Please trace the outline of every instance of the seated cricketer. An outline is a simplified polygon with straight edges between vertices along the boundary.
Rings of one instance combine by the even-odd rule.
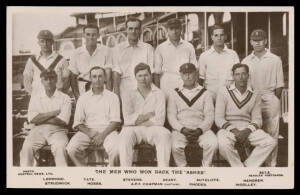
[[[152,82],[150,66],[143,63],[140,63],[135,67],[134,72],[137,83],[137,88],[129,92],[123,99],[123,106],[124,126],[120,134],[120,142],[119,146],[120,162],[121,166],[132,166],[134,146],[143,142],[156,146],[158,167],[168,167],[171,153],[171,134],[169,130],[163,127],[165,121],[166,107],[166,100],[163,92],[155,86]]]
[[[73,128],[78,131],[71,139],[67,147],[67,151],[71,159],[76,166],[87,166],[88,160],[88,156],[87,149],[92,146],[99,146],[103,145],[109,157],[109,166],[116,166],[118,163],[118,132],[116,131],[120,126],[121,119],[120,118],[120,103],[117,95],[103,87],[106,79],[105,71],[102,67],[96,66],[90,69],[91,89],[80,96],[77,102],[74,119]]]
[[[202,166],[208,167],[211,166],[213,157],[218,147],[216,135],[210,130],[214,120],[214,109],[213,100],[211,94],[201,86],[198,84],[197,79],[198,74],[195,65],[190,63],[181,64],[179,71],[184,84],[181,88],[176,88],[171,94],[169,98],[167,110],[167,117],[170,124],[173,129],[172,136],[172,152],[176,165],[180,167],[187,166],[186,155],[185,157],[184,149],[189,142],[197,141],[202,149],[203,147],[203,153]]]
[[[39,149],[46,145],[51,145],[51,151],[54,157],[56,166],[67,166],[67,153],[65,148],[69,140],[67,136],[67,125],[69,121],[71,113],[71,101],[69,96],[61,92],[56,89],[57,77],[57,73],[53,70],[45,70],[40,73],[41,81],[44,89],[35,95],[31,97],[28,110],[28,118],[29,122],[35,125],[33,129],[29,133],[24,142],[20,155],[20,166],[33,166],[34,162],[35,156]]]
[[[252,89],[248,85],[249,69],[247,65],[238,63],[238,64],[233,65],[232,69],[234,82],[229,88],[224,87],[219,90],[217,97],[216,103],[215,120],[217,125],[220,129],[217,134],[220,154],[227,160],[232,167],[259,167],[266,159],[276,145],[275,140],[261,129],[262,123],[262,118],[260,102],[260,97],[253,93]],[[243,147],[251,145],[255,147],[249,156],[243,162],[242,157],[235,147],[236,142]]]

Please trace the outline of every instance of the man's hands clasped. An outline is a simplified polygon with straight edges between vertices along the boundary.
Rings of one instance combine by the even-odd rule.
[[[248,138],[252,131],[248,128],[244,129],[245,130],[239,131],[239,130],[235,128],[236,129],[232,129],[231,131],[235,136],[237,143],[241,144],[245,146],[249,146],[250,144],[249,140]]]
[[[199,136],[201,136],[203,133],[201,129],[200,128],[194,129],[192,129],[184,127],[185,128],[182,128],[180,132],[184,135],[185,135],[188,141],[190,142],[194,142],[198,140]]]

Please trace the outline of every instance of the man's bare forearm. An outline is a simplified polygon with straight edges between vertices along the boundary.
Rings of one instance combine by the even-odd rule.
[[[26,76],[24,76],[23,81],[24,86],[26,93],[27,91],[30,95],[32,91],[32,77]]]
[[[283,88],[282,87],[280,88],[276,88],[275,90],[275,94],[280,101],[281,95]]]
[[[105,69],[106,75],[106,89],[110,90],[111,92],[113,88],[112,83],[112,70],[110,68],[106,68],[108,69]]]
[[[110,134],[112,132],[118,129],[121,125],[121,123],[119,122],[110,122],[110,123],[106,128],[104,131],[104,132],[106,136]]]
[[[204,84],[204,79],[199,78],[198,81],[199,85],[203,86]]]
[[[70,87],[70,80],[67,78],[63,78],[63,85],[62,92],[67,93]]]
[[[155,125],[152,121],[148,120],[138,125],[143,126],[148,126],[146,127],[150,126],[154,126]]]
[[[153,74],[153,82],[159,89],[160,87],[160,74],[154,73]]]
[[[113,72],[113,86],[114,92],[118,95],[120,95],[120,82],[121,78],[119,73],[115,72]]]
[[[52,117],[54,118],[51,118],[45,121],[44,123],[47,124],[51,124],[59,126],[66,126],[67,124],[62,120],[56,117]]]
[[[77,100],[80,94],[79,93],[79,89],[77,79],[77,75],[75,75],[75,74],[71,72],[70,75],[70,84],[74,95]]]
[[[91,139],[95,136],[97,132],[92,130],[93,129],[91,129],[87,127],[83,124],[81,124],[76,127],[79,131],[80,131],[85,134]]]
[[[33,118],[30,122],[35,124],[38,125],[42,124],[46,121],[58,115],[59,112],[57,111],[51,111],[53,112],[41,113],[39,114]]]

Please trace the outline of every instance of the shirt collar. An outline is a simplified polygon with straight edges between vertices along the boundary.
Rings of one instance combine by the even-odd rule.
[[[151,92],[154,92],[160,89],[157,87],[152,83],[151,84]],[[138,91],[138,90],[137,86],[135,90]]]
[[[224,46],[224,47],[221,53],[224,52],[228,52],[229,50],[229,49],[226,45],[225,43]],[[211,52],[209,53],[217,52],[214,47],[213,45],[212,45],[209,51]]]
[[[80,49],[80,53],[85,53],[90,56],[90,55],[86,47],[86,45],[83,45]],[[98,50],[99,50],[100,46],[97,44],[96,48],[92,55],[93,57],[95,55]]]
[[[181,86],[179,89],[179,91],[185,90],[194,91],[199,91],[203,89],[203,87],[197,83],[196,85],[197,85],[195,88],[191,89],[184,88],[184,86]]]
[[[59,93],[57,89],[56,89],[54,93],[51,97],[48,97],[45,90],[41,91],[40,96],[43,98],[47,97],[48,98],[58,97],[59,95]]]
[[[238,90],[235,85],[235,83],[234,83],[230,85],[229,90],[236,90],[234,89]],[[245,91],[249,91],[253,93],[253,91],[250,85],[248,83],[247,90]]]
[[[49,59],[57,56],[58,54],[56,52],[52,51],[52,53],[45,59],[49,60]],[[39,60],[42,56],[41,51],[37,56],[37,60]]]
[[[174,44],[170,41],[169,37],[166,41],[166,42],[168,45],[172,45]],[[179,44],[177,45],[181,45],[183,42],[183,41],[180,37]]]
[[[266,48],[265,50],[268,51],[260,58],[265,58],[272,57],[270,50]],[[254,51],[252,51],[251,54],[250,53],[252,60],[254,58],[258,58],[255,54],[254,56]]]
[[[89,96],[102,96],[106,94],[106,89],[104,88],[102,92],[103,93],[98,94],[94,94],[92,90],[92,87],[89,91],[88,89],[88,92],[87,92]]]
[[[129,44],[128,38],[124,43],[124,47],[127,48],[132,46]],[[142,45],[142,41],[140,40],[138,40],[136,47],[141,47]]]

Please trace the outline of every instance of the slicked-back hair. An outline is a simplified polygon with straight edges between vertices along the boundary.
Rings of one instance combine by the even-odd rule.
[[[85,33],[85,30],[88,28],[96,29],[98,34],[99,33],[99,29],[98,26],[91,24],[87,24],[89,25],[85,25],[83,28],[83,33]]]
[[[127,27],[128,22],[138,22],[139,24],[140,30],[142,27],[142,21],[139,19],[134,17],[130,17],[126,20],[125,25],[126,29]]]
[[[246,69],[247,73],[249,73],[249,69],[248,65],[240,63],[236,63],[238,64],[234,64],[232,68],[232,74],[234,74],[236,69],[239,68],[245,67],[244,68]]]
[[[223,29],[225,34],[225,29],[223,25],[217,24],[215,24],[211,29],[211,33],[209,34],[213,35],[214,30],[219,29]]]
[[[147,70],[151,76],[151,71],[150,66],[144,63],[139,63],[139,64],[135,66],[135,67],[134,71],[135,77],[137,73],[142,70]]]
[[[91,78],[91,74],[93,70],[98,70],[99,69],[103,71],[105,77],[106,79],[106,74],[105,69],[99,66],[95,66],[91,68],[89,72]]]

